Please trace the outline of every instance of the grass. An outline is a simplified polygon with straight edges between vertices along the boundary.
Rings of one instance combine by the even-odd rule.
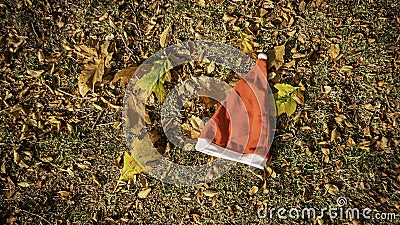
[[[0,13],[0,69],[1,73],[0,114],[0,165],[4,165],[0,174],[0,223],[33,224],[39,223],[82,224],[226,224],[397,224],[399,219],[391,220],[341,220],[335,219],[283,220],[278,217],[259,219],[256,212],[266,203],[268,208],[313,207],[317,209],[337,205],[337,197],[346,197],[348,207],[371,208],[374,212],[399,213],[400,198],[399,193],[399,131],[400,117],[396,115],[400,110],[399,68],[395,67],[395,57],[399,50],[398,19],[399,3],[395,1],[349,1],[327,2],[327,7],[311,8],[312,1],[306,1],[306,9],[300,13],[298,1],[273,2],[273,8],[265,6],[266,14],[263,18],[273,26],[261,26],[256,18],[265,3],[245,0],[240,2],[232,1],[201,7],[197,1],[163,1],[153,7],[151,1],[134,3],[121,1],[109,2],[65,1],[47,5],[36,1],[29,8],[26,1],[5,2]],[[75,53],[67,51],[62,45],[64,39],[68,46],[88,45],[94,37],[102,40],[111,33],[117,46],[110,75],[131,64],[139,64],[152,54],[160,50],[159,36],[169,24],[173,25],[171,44],[196,39],[202,35],[205,39],[224,42],[231,45],[241,32],[252,32],[259,46],[254,48],[256,52],[265,52],[286,42],[285,62],[291,62],[294,50],[311,56],[297,59],[295,67],[278,70],[279,82],[297,85],[300,81],[307,87],[305,105],[299,105],[295,114],[300,113],[297,119],[283,115],[278,118],[276,135],[272,147],[272,160],[270,166],[276,174],[266,179],[267,191],[263,193],[263,181],[255,176],[247,166],[238,165],[214,182],[191,187],[180,187],[164,183],[143,173],[124,186],[116,187],[122,164],[121,156],[126,150],[122,127],[114,128],[115,122],[121,121],[121,112],[109,107],[99,99],[103,97],[117,105],[122,105],[125,87],[111,87],[107,82],[95,87],[95,93],[83,98],[79,95],[77,81],[82,65]],[[183,151],[172,147],[166,157],[175,162],[190,165],[207,161],[207,156]],[[25,43],[12,56],[10,65],[4,62],[8,51],[7,36],[11,32],[28,37]],[[41,49],[48,57],[51,53],[62,52],[61,58],[54,64],[54,73],[50,74],[53,63],[38,64],[37,53]],[[175,69],[178,74],[185,72],[189,76],[204,75],[208,64],[193,66],[186,65]],[[200,100],[195,100],[197,109],[181,114],[182,122],[187,122],[188,115],[204,115]],[[328,52],[331,43],[339,43],[341,57],[335,60],[329,59]],[[283,13],[296,19],[292,27],[287,27],[271,18],[282,17]],[[218,65],[212,76],[227,79],[234,74]],[[28,78],[26,69],[43,69],[47,71],[39,78]],[[238,19],[234,25],[241,29],[237,30],[221,19],[226,12]],[[159,127],[159,105],[152,108],[153,128]],[[29,167],[24,169],[14,162],[14,149]],[[61,131],[47,123],[51,115],[61,121]],[[149,186],[152,190],[146,199],[139,198],[138,193]],[[154,28],[146,34],[146,26],[152,17],[156,18]],[[27,124],[28,119],[34,119],[43,124],[43,129]],[[113,28],[108,19],[95,22],[107,12],[117,28]],[[338,194],[332,194],[326,189],[327,184],[338,186]],[[24,108],[25,114],[20,111],[10,112],[10,108],[18,104]],[[208,189],[217,192],[215,196],[209,197],[204,194]],[[253,185],[260,190],[253,195],[248,194]],[[341,71],[342,66],[353,66],[350,72]],[[341,137],[331,139],[334,128]],[[330,86],[333,90],[324,94],[324,86]],[[337,120],[342,116],[353,126]],[[197,22],[202,22],[203,29],[196,29]],[[57,25],[59,18],[66,24],[61,27]],[[167,141],[163,136],[159,143],[163,146]],[[20,186],[21,181],[29,183],[29,187]],[[73,127],[73,132],[68,132],[67,123]],[[60,191],[71,192],[66,196],[61,196]],[[102,110],[96,109],[92,103],[102,106]],[[55,94],[58,89],[69,94]],[[21,92],[27,88],[27,92],[20,96]],[[5,99],[8,92],[12,97]],[[365,107],[368,102],[373,108]],[[290,31],[297,31],[290,37]],[[167,87],[173,87],[175,80]]]

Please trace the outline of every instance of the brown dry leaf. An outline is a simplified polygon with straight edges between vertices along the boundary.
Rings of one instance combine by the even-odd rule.
[[[282,45],[274,47],[274,49],[269,51],[267,63],[268,63],[268,68],[276,67],[275,68],[276,70],[280,69],[284,62],[285,48],[285,44]]]
[[[303,58],[307,56],[307,54],[299,53],[294,53],[292,57],[294,59]]]
[[[156,129],[155,129],[151,131],[149,132],[148,132],[151,142],[154,143],[158,141],[161,137]]]
[[[325,188],[328,192],[329,193],[333,195],[337,195],[339,193],[339,189],[336,185],[330,184],[325,184]]]
[[[21,158],[19,154],[15,148],[13,152],[14,163],[18,165],[22,168],[29,168],[29,166],[24,163],[24,162]]]
[[[172,27],[170,24],[162,33],[160,37],[160,44],[162,48],[163,46],[163,48],[167,46],[170,40],[170,32]]]
[[[327,148],[321,148],[322,151],[325,155],[329,155],[330,154],[330,150]]]
[[[303,92],[300,88],[296,90],[292,95],[292,99],[298,104],[303,105],[305,100],[304,97],[304,90]]]
[[[92,174],[92,179],[93,181],[97,186],[99,189],[101,186],[101,184],[96,175]]]
[[[205,0],[198,0],[198,4],[202,7],[206,7],[207,5]]]
[[[304,1],[301,1],[299,5],[299,10],[302,12],[305,10],[306,4]]]
[[[294,59],[293,60],[289,62],[284,64],[284,66],[289,68],[295,66],[296,62]]]
[[[331,141],[333,141],[339,138],[340,137],[340,133],[336,130],[336,128],[332,130],[331,135]]]
[[[332,59],[336,59],[339,56],[340,52],[340,48],[339,44],[331,44],[329,49],[328,50],[329,55]]]
[[[62,197],[66,197],[70,195],[71,193],[68,191],[58,191],[58,194]]]
[[[45,56],[42,50],[39,50],[38,53],[37,57],[38,55],[38,59],[39,63],[43,63],[45,59]]]
[[[202,193],[206,196],[209,197],[213,197],[217,195],[219,193],[217,191],[211,190],[206,190]]]
[[[119,80],[121,80],[120,83],[120,87],[124,87],[130,80],[133,75],[136,71],[138,67],[136,65],[132,65],[130,66],[125,68],[117,72],[114,78],[111,82],[111,83],[115,83]]]
[[[142,199],[147,197],[151,191],[151,188],[146,188],[148,189],[145,189],[139,192],[138,195],[139,198],[143,198]]]
[[[269,176],[273,177],[271,178],[275,178],[278,176],[276,174],[271,167],[268,166],[266,169],[267,172]]]
[[[35,70],[27,69],[27,71],[26,71],[29,76],[30,74],[30,77],[34,78],[38,77],[46,71],[42,70]]]
[[[365,104],[364,107],[365,109],[369,110],[373,110],[374,108],[372,104],[368,103],[369,104]]]
[[[28,38],[27,36],[9,35],[9,37],[7,37],[6,42],[7,47],[9,47],[10,52],[16,53],[15,52],[26,42],[24,41]]]
[[[253,195],[257,193],[259,189],[257,186],[253,186],[249,191],[249,195]]]
[[[94,91],[94,87],[97,82],[101,82],[104,74],[106,73],[106,69],[110,69],[110,62],[112,58],[113,52],[113,47],[110,53],[109,51],[110,43],[111,42],[107,41],[100,46],[100,54],[98,54],[96,50],[83,45],[78,48],[81,50],[80,54],[86,58],[84,61],[85,65],[81,73],[78,78],[78,85],[80,94],[84,97],[89,91]]]
[[[191,126],[192,124],[193,130],[194,130],[199,133],[200,133],[203,127],[204,127],[204,123],[199,117],[195,116],[192,115],[192,116],[189,121],[190,121]],[[192,138],[196,138],[194,137],[192,136]]]
[[[8,199],[13,196],[13,195],[15,192],[15,185],[11,178],[8,175],[7,179],[7,183],[9,191],[8,192],[7,191],[5,195],[7,199]]]
[[[226,22],[228,22],[233,21],[230,23],[234,23],[236,20],[236,18],[226,13],[224,14],[222,19]]]

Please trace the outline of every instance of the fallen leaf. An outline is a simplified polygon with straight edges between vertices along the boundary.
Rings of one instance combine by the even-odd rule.
[[[279,98],[286,97],[291,94],[296,90],[298,89],[298,87],[294,87],[288,84],[280,83],[278,83],[274,86],[277,90],[278,88],[278,96]]]
[[[269,51],[267,63],[268,63],[268,68],[276,67],[274,68],[277,70],[281,68],[281,67],[284,63],[285,48],[285,44],[282,45],[274,47],[274,49]]]
[[[170,24],[162,33],[160,37],[160,44],[162,48],[163,46],[163,48],[167,46],[170,40],[170,32],[172,27]]]
[[[148,189],[145,189],[139,192],[138,195],[139,198],[143,198],[142,199],[147,197],[151,191],[151,188],[146,188]]]
[[[257,186],[253,186],[249,191],[249,195],[253,195],[258,192],[258,188],[259,189]]]
[[[253,58],[256,58],[256,56],[254,52],[253,47],[257,46],[259,45],[254,42],[254,36],[246,34],[242,32],[240,33],[240,37],[239,39],[235,39],[236,43],[236,44],[240,49],[243,52],[249,55]]]
[[[207,73],[211,73],[214,72],[215,68],[215,63],[213,62],[209,64],[207,68]]]
[[[139,174],[145,172],[139,165],[131,155],[127,152],[125,152],[124,155],[124,163],[119,180],[122,181],[130,180],[134,178],[134,175]]]
[[[232,23],[236,20],[236,18],[226,13],[225,12],[222,19],[226,22],[234,21]]]
[[[198,0],[198,4],[202,7],[206,7],[206,1],[204,0]]]
[[[78,85],[80,94],[84,97],[89,91],[94,91],[94,87],[97,82],[101,82],[104,75],[106,71],[110,66],[110,62],[113,54],[113,49],[109,53],[110,42],[106,41],[100,47],[100,54],[98,54],[96,49],[93,49],[83,45],[80,46],[81,52],[80,54],[86,58],[84,61],[85,64],[82,71],[78,77]]]
[[[39,50],[37,55],[39,63],[43,63],[45,59],[45,56],[42,50]]]
[[[297,104],[295,100],[293,98],[293,94],[298,88],[299,87],[294,87],[288,84],[283,84],[279,83],[274,85],[274,87],[278,89],[278,93],[274,94],[277,110],[278,116],[282,114],[282,113],[286,113],[289,116],[293,114],[295,112]],[[300,97],[295,97],[297,98],[300,103],[301,101]],[[304,100],[303,98],[303,102],[304,104]]]
[[[110,82],[112,83],[116,83],[119,79],[120,81],[120,87],[124,87],[130,80],[133,75],[136,71],[138,67],[136,65],[132,65],[130,66],[125,68],[121,70],[116,73],[114,79]]]
[[[324,90],[325,94],[327,94],[331,92],[332,88],[329,86],[324,86]]]
[[[303,58],[307,56],[307,54],[298,53],[294,53],[292,57],[294,59]]]
[[[364,108],[368,110],[373,110],[374,108],[372,104],[368,103],[364,105]]]
[[[299,5],[299,10],[302,12],[305,10],[306,4],[304,1],[301,1]]]
[[[204,122],[198,117],[192,115],[192,116],[189,120],[192,126],[193,130],[197,132],[199,136],[200,134],[200,133],[204,126]],[[196,138],[198,137],[194,137],[192,134],[192,138]]]
[[[217,195],[219,193],[213,190],[206,190],[202,192],[204,193],[203,194],[208,197],[213,197]]]
[[[296,62],[297,61],[293,60],[289,62],[284,64],[284,66],[289,68],[295,66]]]
[[[286,113],[289,116],[293,114],[295,112],[296,108],[296,103],[291,97],[288,97],[284,98],[276,100],[276,103],[278,116],[282,114],[282,113]]]
[[[336,59],[339,56],[340,52],[340,48],[339,44],[331,44],[328,50],[329,55],[332,59]]]
[[[34,78],[38,77],[46,71],[42,70],[35,70],[27,69],[27,71],[26,71],[29,76],[30,74],[30,77]]]
[[[170,71],[166,70],[170,68],[170,62],[167,60],[159,60],[154,62],[152,67],[150,71],[146,74],[136,83],[136,87],[146,91],[148,97],[153,91],[158,99],[161,103],[163,101],[166,95],[166,92],[164,88],[164,82],[170,80],[171,80],[171,76]]]
[[[329,193],[333,195],[337,195],[339,193],[339,189],[336,185],[330,184],[325,184],[325,188],[328,192]]]
[[[63,197],[69,196],[71,193],[68,191],[58,191],[58,194]]]
[[[29,187],[32,185],[30,183],[26,182],[21,182],[17,183],[19,185],[17,186],[25,187]]]

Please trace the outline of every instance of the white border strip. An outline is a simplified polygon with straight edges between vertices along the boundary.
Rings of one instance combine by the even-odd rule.
[[[200,152],[213,156],[225,159],[230,160],[252,166],[263,170],[265,165],[266,165],[267,160],[263,157],[256,154],[244,154],[232,151],[233,150],[226,149],[215,144],[207,140],[202,138],[198,138],[197,145],[196,143],[195,149]]]

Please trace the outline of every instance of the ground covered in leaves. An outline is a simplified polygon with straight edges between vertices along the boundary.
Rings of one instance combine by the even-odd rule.
[[[0,223],[17,224],[193,224],[284,224],[288,223],[313,224],[398,224],[400,218],[388,220],[354,218],[344,219],[279,219],[277,215],[263,219],[257,218],[257,210],[267,203],[269,208],[336,207],[338,197],[346,197],[348,207],[371,208],[373,213],[400,213],[400,124],[400,16],[400,2],[386,0],[342,1],[312,0],[252,1],[248,0],[134,1],[114,0],[102,1],[2,0],[0,4],[0,126]],[[137,175],[134,180],[118,182],[126,149],[121,123],[121,108],[126,85],[130,78],[121,72],[125,67],[132,71],[149,56],[166,46],[189,40],[211,40],[233,45],[252,57],[261,52],[269,52],[271,84],[282,83],[304,88],[304,99],[294,99],[298,103],[296,111],[288,117],[292,109],[278,118],[276,136],[272,146],[272,162],[266,171],[267,177],[262,179],[245,166],[239,165],[221,178],[211,183],[192,187],[178,187],[163,183],[145,174]],[[170,160],[189,164],[207,161],[208,157],[198,158],[169,145],[160,129],[159,106],[163,93],[154,93],[148,111],[153,140]],[[179,81],[204,74],[216,77],[234,85],[235,79],[232,73],[218,66],[203,64],[187,64],[175,69],[162,85],[166,91]],[[217,105],[206,99],[197,99],[186,104],[182,114],[182,126],[189,138],[198,135],[200,119],[212,115]]]

